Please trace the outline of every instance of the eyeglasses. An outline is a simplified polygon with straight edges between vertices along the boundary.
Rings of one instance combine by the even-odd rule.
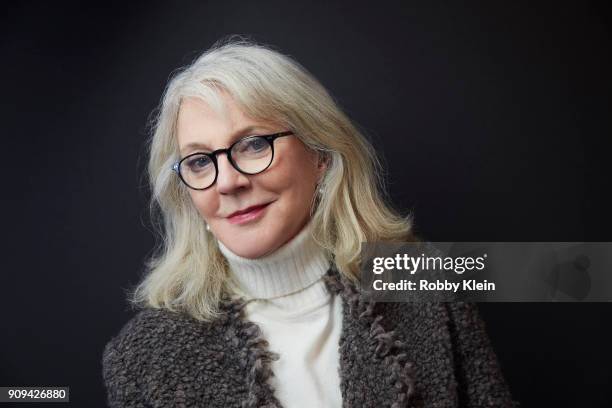
[[[274,140],[280,137],[294,135],[293,131],[285,131],[268,135],[250,136],[240,139],[225,149],[219,149],[209,153],[196,152],[185,157],[173,164],[172,169],[189,188],[196,190],[204,190],[210,187],[216,182],[218,174],[217,154],[226,153],[228,160],[233,167],[242,174],[253,175],[265,171],[272,163],[274,156]]]

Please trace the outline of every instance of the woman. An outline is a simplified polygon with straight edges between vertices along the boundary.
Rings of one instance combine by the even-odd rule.
[[[385,202],[378,163],[371,146],[339,108],[321,84],[294,60],[269,48],[242,40],[231,40],[214,46],[172,79],[166,89],[150,143],[149,173],[153,208],[161,212],[163,243],[148,265],[148,274],[135,290],[131,301],[142,308],[106,346],[103,358],[104,378],[111,407],[341,407],[409,406],[414,407],[505,407],[513,404],[475,306],[463,303],[374,303],[358,286],[361,241],[414,241],[410,218],[399,215]]]

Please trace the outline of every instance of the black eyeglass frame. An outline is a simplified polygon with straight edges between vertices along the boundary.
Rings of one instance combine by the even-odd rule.
[[[219,173],[217,159],[217,155],[221,153],[225,153],[231,165],[239,172],[246,175],[253,175],[261,173],[269,168],[274,159],[274,141],[278,138],[291,135],[295,135],[293,131],[285,131],[267,135],[253,135],[244,137],[231,144],[228,148],[218,149],[210,153],[202,152],[195,152],[186,156],[173,164],[172,166],[172,170],[177,173],[183,183],[188,187],[194,190],[202,191],[211,187],[216,183]],[[265,168],[255,173],[251,173],[241,170],[233,159],[231,153],[232,148],[237,144],[246,140],[256,138],[264,138],[270,145],[272,155],[268,164]],[[189,185],[185,180],[180,172],[180,169],[182,162],[196,155],[204,155],[210,158],[215,168],[215,175],[214,179],[210,185],[204,188],[196,188]]]

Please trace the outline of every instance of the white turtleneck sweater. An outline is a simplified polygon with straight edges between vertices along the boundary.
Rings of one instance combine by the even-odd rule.
[[[272,363],[273,376],[269,382],[275,390],[275,395],[284,407],[342,407],[340,387],[338,347],[342,320],[342,299],[329,292],[322,278],[329,267],[329,261],[324,251],[312,240],[310,222],[293,238],[271,254],[255,259],[244,258],[237,255],[219,241],[219,248],[228,261],[234,278],[241,288],[239,295],[248,300],[245,310],[246,317],[260,327],[269,345],[269,349],[279,354],[280,358]]]

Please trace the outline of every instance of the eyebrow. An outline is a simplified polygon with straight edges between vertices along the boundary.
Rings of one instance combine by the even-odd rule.
[[[269,129],[263,125],[251,125],[237,131],[231,136],[230,140],[230,144],[242,137],[246,136],[258,129]],[[192,142],[184,146],[180,149],[181,155],[188,151],[192,149],[203,150],[206,152],[212,151],[208,145],[203,143],[196,142]]]

